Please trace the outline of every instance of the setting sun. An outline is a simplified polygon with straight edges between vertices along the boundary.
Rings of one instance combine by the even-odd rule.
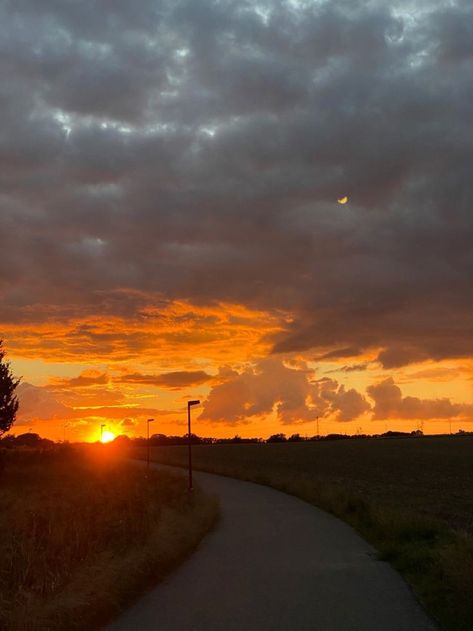
[[[103,443],[107,443],[112,441],[115,439],[115,435],[113,432],[106,430],[104,430],[102,435],[101,438],[101,442]]]

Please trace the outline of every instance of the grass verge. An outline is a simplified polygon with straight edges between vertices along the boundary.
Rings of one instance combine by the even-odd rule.
[[[456,529],[425,511],[417,513],[404,487],[405,507],[402,494],[394,501],[383,503],[380,487],[373,496],[369,494],[370,478],[373,486],[379,483],[380,476],[376,467],[369,471],[369,455],[365,454],[359,466],[368,471],[363,480],[363,493],[355,489],[352,480],[357,476],[356,463],[350,470],[350,475],[334,477],[329,458],[321,470],[322,455],[318,458],[318,448],[324,448],[323,444],[303,445],[197,446],[194,450],[195,468],[266,485],[296,496],[333,514],[350,524],[377,549],[381,559],[387,561],[400,572],[431,616],[449,631],[470,631],[473,627],[473,539],[471,533]],[[186,451],[181,447],[160,447],[152,449],[152,458],[163,463],[185,466]],[[342,442],[332,448],[339,451],[338,455],[343,457],[345,448]],[[385,495],[391,499],[397,495],[391,487],[386,487]],[[399,445],[400,465],[408,452]],[[386,477],[390,484],[397,478],[394,469],[392,475]],[[432,484],[436,484],[436,471],[431,469]],[[385,449],[374,444],[373,449]],[[306,457],[308,450],[313,458]],[[305,458],[305,468],[300,467]]]
[[[199,491],[188,495],[184,478],[164,472],[151,470],[148,476],[145,469],[109,456],[111,452],[100,448],[81,452],[64,448],[45,452],[10,450],[1,454],[3,463],[0,481],[0,628],[16,631],[95,629],[114,616],[141,593],[161,579],[189,555],[216,521],[218,510],[217,501]]]

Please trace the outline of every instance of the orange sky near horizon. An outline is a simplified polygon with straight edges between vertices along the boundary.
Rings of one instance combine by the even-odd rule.
[[[381,349],[375,348],[356,357],[346,358],[317,360],[314,352],[270,354],[272,336],[283,329],[291,319],[291,314],[253,311],[243,306],[220,303],[206,306],[177,301],[161,309],[150,307],[143,311],[139,320],[99,317],[51,322],[35,325],[5,327],[6,348],[15,374],[22,375],[18,421],[11,431],[17,434],[30,430],[55,440],[98,440],[102,423],[116,435],[143,436],[146,432],[146,418],[155,417],[153,432],[182,435],[186,430],[186,400],[199,397],[203,404],[193,413],[195,433],[203,436],[230,437],[236,435],[266,437],[274,433],[315,435],[318,415],[320,433],[382,433],[388,429],[406,431],[422,428],[425,433],[441,433],[471,428],[473,419],[472,392],[473,361],[453,360],[417,362],[393,371],[383,369],[376,359]],[[391,383],[386,393],[381,389],[368,393],[367,389],[390,379]]]

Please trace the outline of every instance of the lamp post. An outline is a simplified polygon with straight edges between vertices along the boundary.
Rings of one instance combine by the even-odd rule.
[[[151,419],[147,419],[147,470],[149,470],[150,464],[150,433],[149,426],[151,422],[154,422],[155,418],[149,418]]]
[[[100,429],[100,440],[102,444],[103,442],[103,431],[106,426],[106,424],[101,424]]]
[[[187,402],[188,422],[188,465],[189,483],[188,487],[189,491],[193,491],[192,470],[192,463],[191,440],[191,412],[190,414],[191,407],[200,404],[200,400],[192,400]]]

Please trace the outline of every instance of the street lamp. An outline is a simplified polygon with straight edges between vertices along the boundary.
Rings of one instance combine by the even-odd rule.
[[[192,400],[187,402],[188,422],[188,462],[189,484],[189,491],[193,490],[192,475],[192,464],[191,441],[191,415],[190,413],[191,407],[200,404],[200,400]]]
[[[147,468],[149,471],[150,463],[150,433],[149,426],[151,422],[154,422],[155,418],[149,418],[151,419],[147,419]]]
[[[103,431],[106,426],[106,424],[101,424],[100,429],[100,434],[101,438],[100,439],[102,444],[103,442]]]

